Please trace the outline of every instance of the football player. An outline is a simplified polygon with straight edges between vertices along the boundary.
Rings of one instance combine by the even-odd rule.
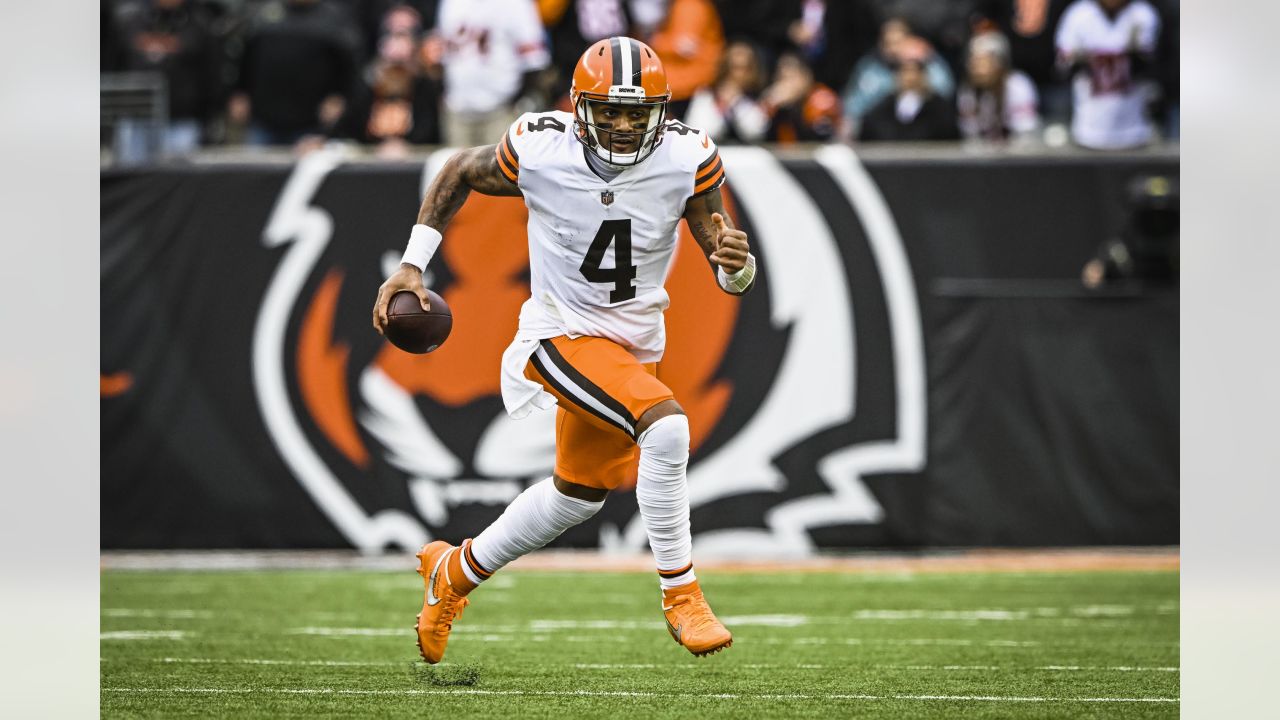
[[[429,664],[441,661],[452,625],[468,603],[467,595],[493,573],[598,513],[609,491],[635,477],[638,505],[657,567],[666,622],[673,639],[698,657],[729,647],[733,637],[710,610],[693,570],[686,472],[690,441],[689,423],[671,390],[655,376],[665,346],[664,310],[670,302],[663,285],[677,242],[682,216],[714,268],[715,280],[726,293],[741,295],[752,288],[757,270],[745,233],[733,227],[724,210],[720,190],[726,175],[716,147],[705,133],[666,118],[670,93],[662,62],[648,45],[627,37],[614,37],[592,44],[577,63],[571,87],[572,111],[522,114],[496,145],[460,151],[448,160],[427,191],[400,267],[379,289],[372,322],[382,333],[389,299],[402,289],[416,293],[428,307],[421,275],[441,241],[441,232],[472,191],[488,195],[523,197],[528,209],[531,296],[521,308],[518,333],[502,358],[502,392],[507,411],[517,418],[557,403],[555,474],[523,491],[491,526],[459,546],[436,540],[418,553],[426,593],[417,625],[419,648]]]

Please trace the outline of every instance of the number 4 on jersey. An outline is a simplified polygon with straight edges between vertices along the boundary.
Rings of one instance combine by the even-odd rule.
[[[591,244],[580,267],[581,274],[591,283],[612,283],[614,287],[610,294],[610,303],[616,303],[632,299],[636,296],[636,290],[632,283],[637,273],[637,267],[631,263],[631,219],[618,219],[603,221]],[[602,268],[601,265],[606,251],[610,245],[614,245],[614,268]]]

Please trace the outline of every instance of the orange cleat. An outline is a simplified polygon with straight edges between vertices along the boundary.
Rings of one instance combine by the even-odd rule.
[[[718,620],[710,608],[696,580],[685,585],[663,590],[663,608],[668,630],[677,643],[688,649],[693,655],[702,657],[732,646],[732,635]]]
[[[434,541],[424,546],[417,555],[420,560],[418,572],[424,579],[425,590],[423,607],[417,618],[416,629],[420,652],[425,661],[432,664],[438,663],[443,657],[454,620],[461,616],[463,609],[470,603],[465,596],[474,586],[463,578],[456,585],[450,574],[457,577],[458,571],[450,572],[452,566],[457,566],[460,548],[443,541]]]

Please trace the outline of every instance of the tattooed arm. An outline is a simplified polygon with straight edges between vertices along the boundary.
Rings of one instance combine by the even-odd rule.
[[[720,189],[716,189],[687,201],[684,217],[691,232],[703,250],[713,268],[718,268],[717,281],[725,292],[736,295],[746,294],[754,284],[755,261],[749,252],[750,248],[746,232],[734,228],[724,208]]]
[[[416,221],[443,232],[444,228],[464,203],[472,190],[484,195],[499,196],[523,196],[518,186],[507,179],[500,170],[496,158],[496,146],[490,145],[463,150],[450,157],[435,178],[425,195]]]
[[[522,197],[519,187],[502,173],[495,155],[496,146],[491,145],[472,148],[458,152],[449,158],[434,179],[426,193],[417,217],[417,225],[425,225],[437,232],[442,232],[473,190],[485,195]],[[373,325],[379,333],[383,332],[387,322],[386,311],[391,297],[403,290],[414,292],[420,299],[425,310],[430,306],[422,280],[422,271],[414,264],[402,262],[400,268],[387,279],[379,289],[373,312]]]

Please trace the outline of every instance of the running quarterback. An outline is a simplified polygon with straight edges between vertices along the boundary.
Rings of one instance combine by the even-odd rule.
[[[715,145],[705,133],[665,117],[671,94],[661,61],[648,45],[624,36],[593,43],[578,61],[571,87],[572,112],[524,113],[495,145],[459,151],[445,164],[426,193],[400,268],[380,287],[372,323],[382,333],[390,297],[407,289],[428,303],[421,275],[441,241],[441,233],[472,190],[486,195],[523,197],[527,206],[531,296],[521,308],[517,335],[503,355],[501,386],[505,408],[515,419],[557,403],[555,474],[522,492],[490,526],[458,547],[439,540],[428,544],[418,553],[426,593],[417,624],[419,650],[429,664],[442,660],[452,626],[469,602],[467,596],[495,572],[599,512],[609,491],[634,478],[639,508],[656,564],[667,626],[673,639],[699,657],[730,647],[732,636],[710,609],[694,572],[686,473],[690,443],[689,421],[668,387],[655,374],[666,344],[663,312],[670,302],[663,285],[675,249],[682,216],[714,269],[714,279],[725,292],[739,296],[752,288],[757,270],[745,233],[733,227],[724,210],[720,189],[726,176]]]

